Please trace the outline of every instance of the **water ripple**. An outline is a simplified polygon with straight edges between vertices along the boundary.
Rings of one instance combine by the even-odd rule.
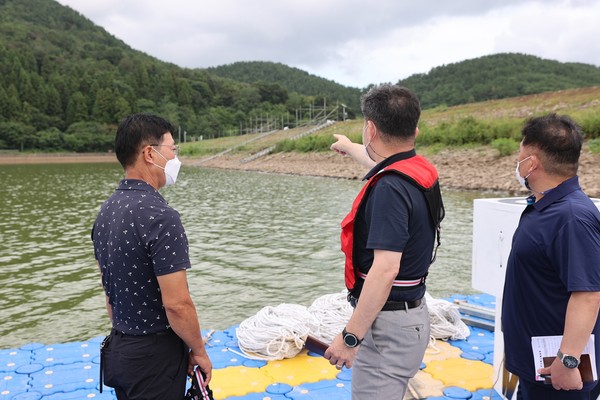
[[[266,305],[293,303],[308,305],[318,296],[343,290],[343,258],[339,243],[340,223],[362,183],[354,181],[187,168],[183,167],[178,184],[162,191],[163,196],[180,212],[188,235],[192,268],[188,273],[189,285],[204,328],[222,329],[240,322]],[[84,340],[104,333],[110,328],[90,237],[90,229],[100,204],[112,193],[122,175],[119,165],[104,164],[58,165],[0,166],[3,185],[0,189],[0,259],[0,308],[3,322],[0,326],[0,349],[34,341],[50,343],[72,340]],[[438,260],[431,270],[427,285],[434,296],[472,292],[470,287],[472,195],[461,193],[445,193],[447,215]]]

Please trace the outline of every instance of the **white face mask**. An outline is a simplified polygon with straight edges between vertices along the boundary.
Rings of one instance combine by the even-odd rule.
[[[169,186],[175,183],[177,179],[180,168],[182,163],[176,155],[172,160],[167,160],[161,153],[157,151],[157,153],[163,157],[167,162],[164,168],[154,163],[154,165],[164,170],[166,181],[165,186]]]
[[[530,158],[532,156],[528,156],[522,160],[517,162],[515,174],[517,180],[523,188],[530,189],[527,180],[529,173],[526,177],[522,177],[519,171],[520,164]]]
[[[369,159],[375,162],[375,161],[371,155],[370,154],[368,150],[368,146],[370,145],[370,142],[364,145],[365,151],[366,154]],[[364,138],[364,134],[366,130],[367,125],[365,124],[363,128],[363,143],[365,142]]]

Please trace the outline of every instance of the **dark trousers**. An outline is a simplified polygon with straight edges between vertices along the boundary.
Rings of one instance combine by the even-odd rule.
[[[118,400],[181,400],[185,394],[189,350],[183,341],[172,331],[144,336],[124,335],[113,330],[110,335],[110,341],[103,353],[103,361],[104,381],[105,385],[114,388]]]
[[[592,390],[590,396],[591,396],[591,400],[596,400],[600,398],[600,384],[597,384]]]
[[[523,400],[595,400],[595,397],[591,397],[590,391],[577,390],[573,391],[555,390],[551,385],[547,385],[519,380],[519,392],[516,399]]]

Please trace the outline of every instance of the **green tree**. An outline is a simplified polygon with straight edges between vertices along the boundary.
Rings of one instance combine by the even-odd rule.
[[[6,122],[0,122],[0,141],[5,143],[6,148],[23,150],[30,149],[35,137],[35,129],[33,126],[20,122],[8,121]]]
[[[0,85],[0,121],[5,120],[7,119],[9,112],[9,103],[8,96],[6,91],[2,85]]]
[[[58,129],[53,127],[46,130],[41,131],[37,133],[35,140],[35,148],[44,151],[63,150],[63,133]]]
[[[177,101],[179,105],[184,106],[191,106],[193,98],[192,93],[192,89],[187,80],[179,79],[177,82]]]
[[[257,86],[258,90],[261,97],[261,101],[274,104],[282,104],[286,102],[288,98],[288,94],[287,90],[280,85],[276,83],[257,82]]]
[[[130,114],[131,114],[131,107],[128,101],[119,95],[115,100],[114,104],[114,108],[115,112],[113,119],[115,121],[120,121],[125,117]]]
[[[151,92],[148,89],[150,83],[150,79],[145,64],[142,62],[136,62],[135,65],[134,76],[134,80],[136,92],[138,96],[145,97]]]
[[[95,101],[92,110],[92,117],[97,121],[104,123],[109,123],[114,122],[114,112],[113,101],[114,97],[112,93],[111,89],[106,88],[102,88],[97,91]]]
[[[62,103],[59,91],[52,85],[46,85],[44,92],[45,101],[45,105],[44,112],[49,115],[53,115],[57,116],[61,115],[63,111],[62,107]]]
[[[87,99],[81,92],[77,91],[70,98],[67,106],[66,115],[66,122],[68,126],[74,123],[78,122],[82,122],[88,120],[88,114]]]
[[[21,101],[17,90],[14,84],[11,84],[6,92],[6,103],[5,114],[3,111],[3,115],[10,120],[17,119],[20,113],[21,105]]]

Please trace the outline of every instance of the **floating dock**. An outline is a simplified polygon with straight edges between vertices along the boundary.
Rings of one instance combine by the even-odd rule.
[[[203,336],[207,336],[207,350],[213,364],[213,378],[210,385],[216,400],[350,400],[352,369],[338,370],[322,357],[303,351],[294,358],[277,361],[259,361],[246,358],[238,346],[234,326],[223,331],[203,332]],[[493,323],[494,297],[486,294],[465,296],[457,295],[445,299],[458,305],[466,323],[470,325],[471,335],[465,340],[437,341],[427,349],[420,371],[411,381],[405,399],[422,399],[437,400],[448,399],[499,400],[503,398],[494,390],[493,362],[494,340]],[[78,399],[117,400],[112,388],[104,386],[103,394],[99,392],[99,347],[103,337],[99,336],[87,341],[48,345],[40,343],[30,343],[15,349],[0,350],[0,400],[73,400]]]

